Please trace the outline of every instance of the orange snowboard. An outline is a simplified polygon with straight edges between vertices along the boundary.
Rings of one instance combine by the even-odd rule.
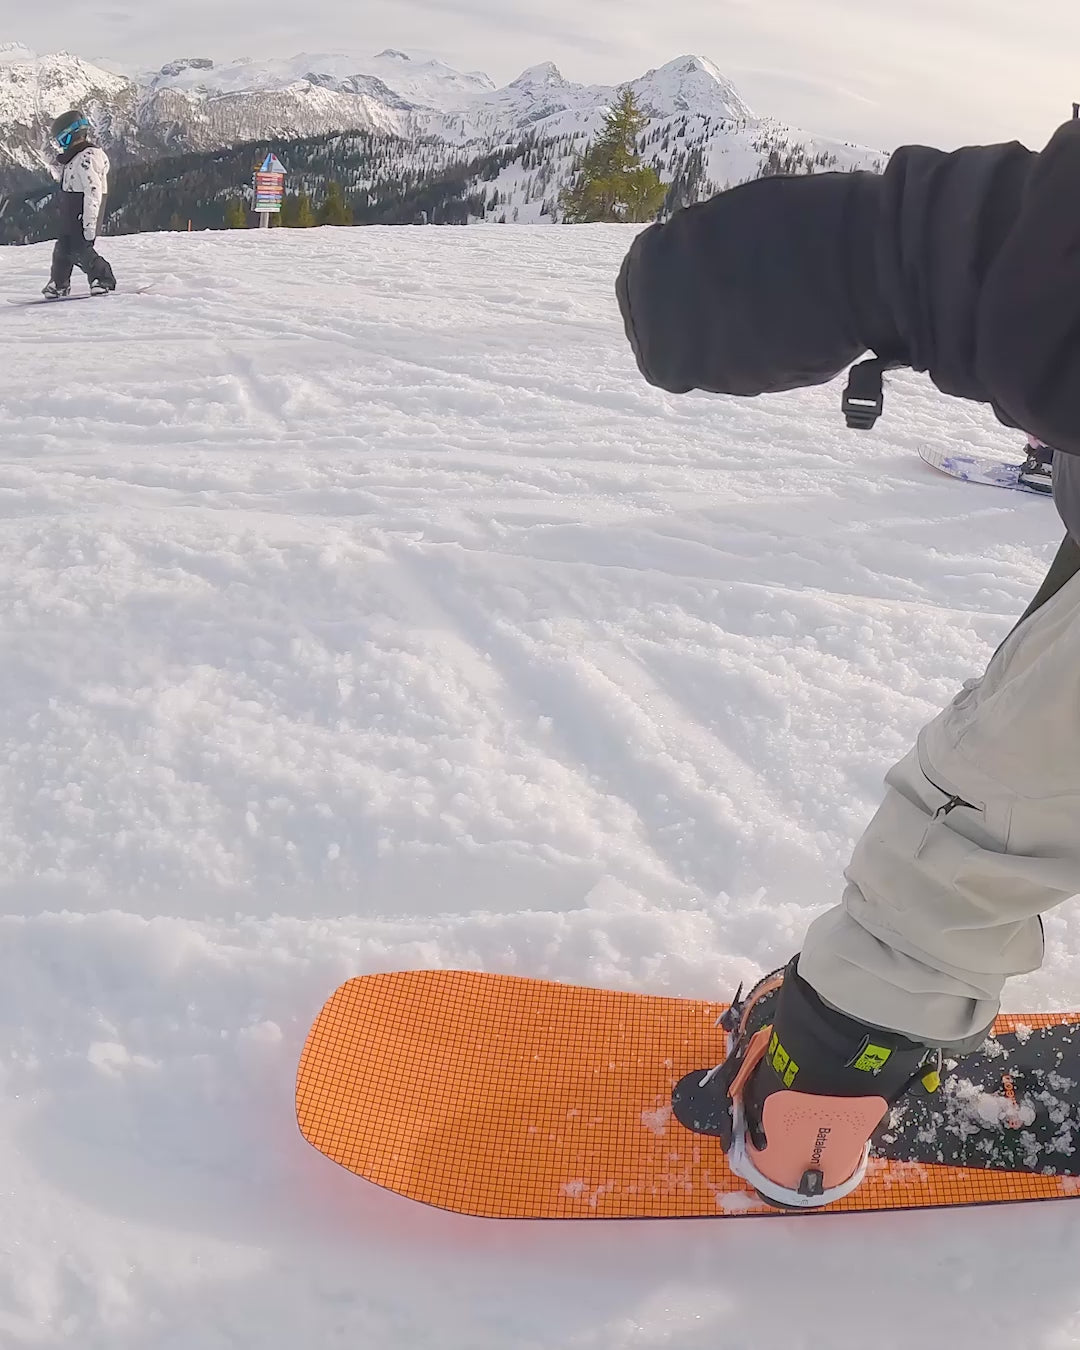
[[[414,971],[366,976],[348,981],[328,1001],[310,1033],[299,1065],[296,1096],[298,1121],[305,1138],[328,1157],[360,1176],[412,1199],[464,1214],[505,1218],[661,1218],[774,1214],[729,1171],[718,1140],[685,1129],[671,1116],[671,1090],[682,1075],[723,1059],[724,1037],[714,1024],[726,1005],[578,987],[513,977],[456,971]],[[876,1159],[863,1186],[829,1210],[860,1211],[1055,1198],[1080,1193],[1080,1179]],[[1054,1025],[1061,1019],[1028,1017],[1024,1024]]]

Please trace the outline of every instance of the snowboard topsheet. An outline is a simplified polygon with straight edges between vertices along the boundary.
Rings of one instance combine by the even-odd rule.
[[[989,456],[941,451],[932,447],[922,446],[919,451],[921,458],[932,467],[950,476],[966,481],[1024,492],[1036,496],[1052,497],[1052,494],[1020,483],[1019,476],[1022,464],[999,461]]]
[[[404,1196],[463,1214],[509,1218],[661,1218],[777,1214],[730,1172],[718,1139],[683,1126],[672,1110],[672,1090],[679,1086],[679,1116],[708,1131],[708,1094],[698,1090],[706,1071],[724,1056],[725,1037],[714,1024],[727,1005],[588,988],[476,972],[412,971],[356,977],[335,991],[309,1034],[298,1070],[296,1102],[300,1130],[317,1149],[356,1174]],[[868,1178],[857,1191],[824,1211],[867,1211],[1060,1198],[1080,1193],[1080,1109],[1080,1014],[1000,1017],[982,1051],[947,1065],[942,1089],[931,1096],[916,1088],[877,1135]]]

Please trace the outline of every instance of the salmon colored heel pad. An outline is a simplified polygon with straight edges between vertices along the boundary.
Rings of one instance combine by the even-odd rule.
[[[884,1098],[841,1098],[784,1091],[771,1094],[765,1101],[762,1113],[762,1124],[769,1146],[759,1153],[747,1140],[747,1151],[758,1170],[782,1187],[796,1191],[806,1171],[812,1168],[822,1171],[824,1189],[832,1189],[848,1181],[860,1165],[867,1142],[889,1107]]]

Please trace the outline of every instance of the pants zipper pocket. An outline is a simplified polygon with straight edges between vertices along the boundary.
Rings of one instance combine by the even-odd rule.
[[[958,808],[968,809],[979,815],[984,815],[984,807],[969,801],[950,787],[942,786],[930,772],[926,756],[921,743],[917,746],[919,770],[926,782],[945,799],[931,814],[916,853],[916,857],[921,855],[928,841],[934,823],[946,823],[949,815]]]
[[[958,795],[954,794],[933,813],[932,820],[936,820],[946,817],[957,807],[964,807],[978,811],[978,808]],[[937,784],[928,779],[937,790],[944,792]]]

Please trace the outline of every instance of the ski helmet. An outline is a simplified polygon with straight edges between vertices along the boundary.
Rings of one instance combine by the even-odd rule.
[[[73,144],[88,137],[91,126],[90,121],[82,111],[74,109],[61,114],[52,124],[51,133],[52,139],[62,150],[66,150]]]

